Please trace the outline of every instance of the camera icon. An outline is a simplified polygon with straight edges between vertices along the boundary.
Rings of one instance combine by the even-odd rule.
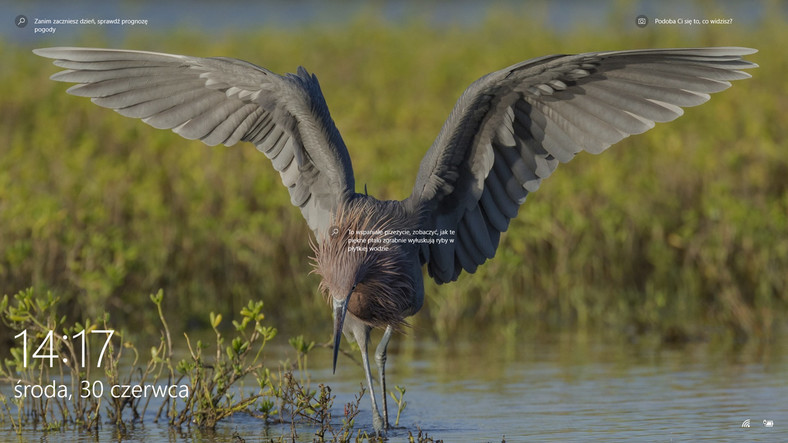
[[[641,28],[645,28],[648,24],[648,20],[647,16],[643,15],[640,15],[636,17],[636,25]]]

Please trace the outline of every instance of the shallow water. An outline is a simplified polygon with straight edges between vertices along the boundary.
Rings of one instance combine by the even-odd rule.
[[[389,390],[396,385],[406,386],[407,405],[400,420],[400,428],[389,431],[391,441],[406,440],[409,431],[421,429],[431,437],[448,441],[525,441],[567,441],[590,440],[615,441],[694,441],[698,440],[771,441],[788,439],[788,362],[783,341],[767,345],[721,346],[705,343],[668,347],[655,344],[584,340],[573,337],[536,338],[513,343],[491,341],[479,344],[463,343],[448,349],[410,337],[392,346],[387,367]],[[130,429],[123,441],[226,441],[237,435],[249,442],[291,434],[289,425],[263,426],[259,420],[239,415],[221,422],[215,433],[197,432],[181,434],[151,423]],[[341,418],[344,404],[352,401],[362,379],[361,367],[341,355],[336,375],[331,375],[329,349],[314,349],[309,358],[313,387],[320,383],[329,383],[336,397],[333,415]],[[47,433],[28,431],[23,438],[41,440],[95,440],[72,431]],[[371,432],[371,416],[368,396],[363,397],[356,426]],[[302,425],[297,430],[300,441],[312,441],[315,429]],[[105,425],[99,436],[100,442],[118,438],[111,426]],[[0,431],[0,441],[11,441],[15,435],[7,429]],[[740,427],[745,419],[751,419],[751,428]],[[390,401],[392,423],[397,409]],[[773,420],[773,427],[764,427],[763,420]]]
[[[520,344],[514,350],[492,343],[483,348],[461,348],[453,355],[426,345],[406,370],[399,369],[397,356],[390,358],[392,383],[406,385],[408,406],[401,420],[407,427],[424,429],[433,437],[451,441],[500,441],[505,434],[507,441],[532,440],[547,441],[610,440],[686,441],[698,439],[768,441],[788,437],[784,431],[788,424],[788,365],[784,356],[785,347],[742,347],[737,350],[715,350],[712,345],[700,344],[669,348],[648,345],[593,343],[559,339]],[[335,392],[352,390],[354,381],[348,381],[347,385],[334,383]],[[773,420],[774,427],[764,428],[762,420]],[[742,421],[750,418],[751,428],[741,428]]]

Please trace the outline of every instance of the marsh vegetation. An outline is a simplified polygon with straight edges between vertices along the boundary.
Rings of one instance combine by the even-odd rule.
[[[443,342],[469,335],[512,341],[523,335],[563,330],[584,336],[610,333],[635,337],[647,334],[672,343],[722,338],[731,342],[768,340],[783,327],[788,309],[788,86],[784,77],[788,64],[777,43],[787,32],[778,18],[746,33],[727,27],[708,27],[690,32],[596,32],[585,28],[559,33],[505,14],[495,14],[475,27],[437,29],[418,21],[393,25],[364,14],[342,29],[315,26],[307,30],[276,29],[228,34],[212,39],[191,31],[175,31],[166,37],[140,33],[129,37],[123,47],[206,56],[223,55],[251,61],[279,73],[293,72],[300,63],[317,74],[332,113],[351,153],[358,186],[382,198],[399,199],[408,196],[419,162],[463,88],[486,72],[547,53],[650,47],[734,45],[757,47],[761,52],[748,58],[762,65],[753,75],[674,122],[625,140],[599,157],[585,155],[559,168],[525,204],[503,238],[496,257],[452,286],[427,282],[425,309],[411,321],[419,336]],[[221,420],[222,412],[255,407],[266,416],[258,389],[282,390],[293,384],[295,397],[272,395],[300,405],[298,393],[305,389],[310,416],[319,421],[327,387],[307,387],[286,368],[276,380],[252,359],[243,366],[257,383],[249,397],[228,397],[224,389],[236,382],[234,358],[251,358],[272,335],[258,328],[254,310],[265,304],[267,326],[285,332],[279,336],[328,337],[331,312],[317,292],[317,277],[310,274],[308,230],[267,160],[250,145],[210,148],[120,116],[63,92],[66,87],[47,79],[56,69],[26,48],[0,41],[0,292],[46,304],[47,293],[57,300],[56,326],[99,325],[107,318],[131,343],[136,335],[160,336],[164,317],[171,331],[214,330],[217,343],[180,344],[190,350],[184,364],[171,360],[171,336],[135,366],[146,377],[186,377],[207,394],[159,415],[172,424]],[[70,421],[90,427],[98,405],[90,403],[73,408],[49,405],[20,405],[26,414],[39,408],[47,423]],[[109,418],[144,406],[104,404]],[[10,319],[0,333],[6,343],[19,331],[19,320]],[[101,37],[91,35],[73,45],[108,46]],[[241,313],[246,330],[225,320]],[[161,290],[168,295],[152,304],[149,294]],[[312,340],[295,341],[298,356]],[[208,353],[217,355],[210,373],[206,373]],[[116,346],[111,355],[134,352]]]

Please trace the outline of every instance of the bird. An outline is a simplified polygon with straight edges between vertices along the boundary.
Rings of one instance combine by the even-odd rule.
[[[752,77],[744,71],[759,66],[742,58],[758,50],[739,47],[643,49],[548,55],[523,61],[480,77],[463,92],[419,166],[412,193],[403,200],[381,200],[357,191],[349,152],[329,112],[316,76],[299,66],[295,74],[280,75],[246,61],[224,57],[206,58],[144,51],[92,48],[57,47],[32,50],[64,70],[50,76],[55,81],[77,83],[66,91],[160,129],[169,129],[188,139],[198,139],[210,146],[248,141],[268,157],[315,237],[310,237],[314,272],[321,277],[319,287],[333,310],[333,372],[336,368],[342,334],[359,345],[364,373],[371,401],[373,427],[379,436],[390,428],[387,409],[385,367],[391,335],[408,327],[407,318],[419,312],[424,302],[424,272],[438,284],[455,282],[463,271],[470,274],[496,254],[500,239],[526,199],[560,165],[582,151],[598,154],[625,138],[681,116],[684,108],[704,104],[712,94],[727,89],[733,81]],[[385,331],[374,353],[382,392],[382,417],[378,408],[368,353],[371,329]],[[422,241],[438,232],[449,236],[445,242]]]

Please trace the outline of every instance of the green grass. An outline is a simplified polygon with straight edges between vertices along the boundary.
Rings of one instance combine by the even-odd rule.
[[[779,44],[788,34],[779,18],[748,33],[733,27],[707,27],[691,32],[628,29],[601,33],[584,29],[558,34],[530,21],[502,12],[471,28],[433,28],[416,20],[396,27],[366,14],[344,29],[315,26],[307,30],[267,30],[224,35],[212,40],[184,30],[167,36],[141,35],[129,38],[123,47],[207,56],[224,55],[248,60],[278,72],[294,72],[299,63],[316,73],[353,159],[357,186],[382,199],[408,196],[419,162],[462,90],[481,75],[524,59],[549,53],[649,47],[736,45],[757,47],[755,78],[741,82],[678,120],[624,141],[599,157],[583,154],[557,171],[525,204],[505,235],[495,258],[457,284],[438,286],[428,281],[425,308],[412,322],[419,334],[445,339],[459,332],[509,337],[529,332],[570,328],[585,333],[656,333],[672,341],[715,335],[768,338],[788,313],[788,159],[785,118],[788,104],[787,61]],[[69,318],[95,317],[108,310],[116,322],[157,328],[157,316],[144,295],[162,288],[168,295],[164,309],[184,322],[176,328],[203,326],[208,312],[235,313],[250,299],[263,299],[273,325],[292,335],[325,325],[318,333],[328,336],[330,312],[317,292],[317,277],[310,276],[308,230],[266,158],[249,145],[211,148],[150,127],[64,93],[66,86],[47,79],[57,69],[25,48],[0,41],[3,62],[0,66],[0,293],[11,294],[28,287],[52,291],[64,300]],[[108,46],[94,37],[78,44]]]

